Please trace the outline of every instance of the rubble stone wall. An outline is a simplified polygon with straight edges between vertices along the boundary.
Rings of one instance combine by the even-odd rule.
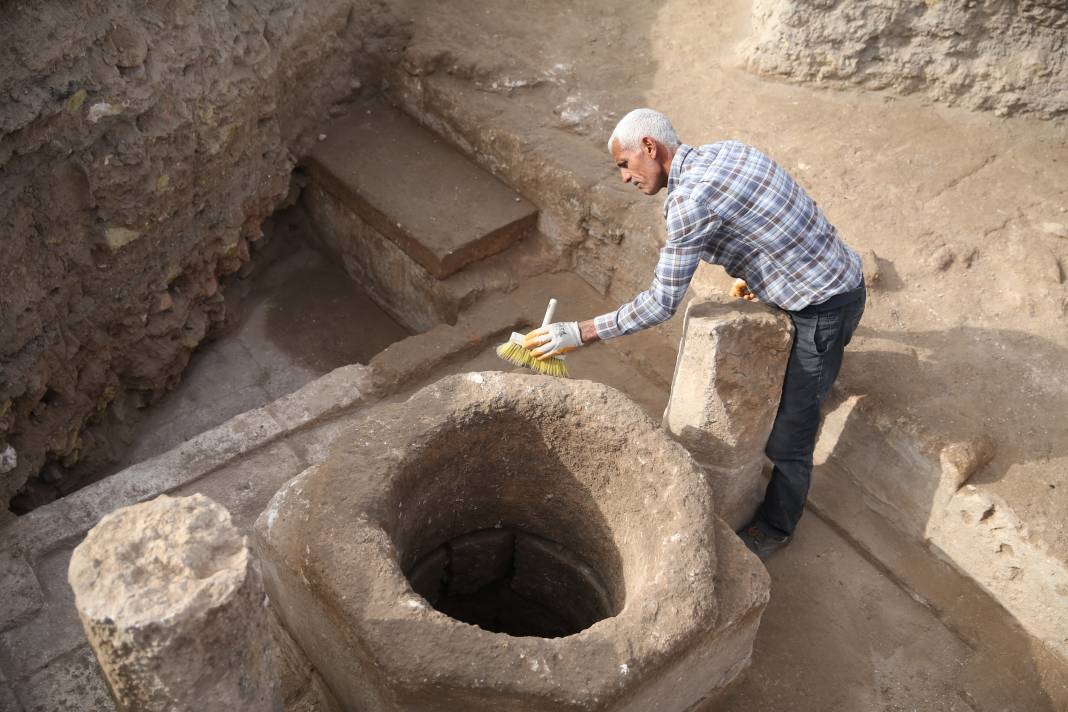
[[[753,8],[753,37],[745,52],[748,69],[759,74],[783,76],[792,80],[857,84],[874,89],[887,89],[902,93],[924,93],[935,100],[972,109],[991,110],[999,115],[1030,114],[1048,119],[1068,113],[1068,6],[1060,0],[872,0],[864,2],[842,2],[838,0],[755,0]]]
[[[232,0],[227,3],[157,0],[101,3],[48,1],[4,4],[0,47],[0,522],[9,517],[8,502],[24,509],[63,493],[93,460],[106,457],[121,423],[174,385],[194,348],[226,313],[218,280],[247,261],[262,220],[287,198],[291,167],[317,134],[332,108],[375,80],[380,64],[404,43],[403,26],[376,0]]]

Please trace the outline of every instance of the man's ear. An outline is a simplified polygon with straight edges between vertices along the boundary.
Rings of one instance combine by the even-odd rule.
[[[641,143],[643,151],[646,152],[649,157],[655,159],[657,155],[657,142],[650,137],[642,137]]]

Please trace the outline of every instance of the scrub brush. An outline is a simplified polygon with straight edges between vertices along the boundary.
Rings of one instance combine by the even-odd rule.
[[[552,357],[542,360],[538,360],[531,351],[523,346],[523,334],[512,332],[509,341],[497,347],[497,355],[504,360],[517,366],[525,367],[540,373],[556,377],[567,377],[568,373],[562,357]],[[551,323],[557,306],[557,299],[551,298],[543,319],[542,326],[546,326]]]

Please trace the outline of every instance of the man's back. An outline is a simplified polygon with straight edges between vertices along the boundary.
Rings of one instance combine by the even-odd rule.
[[[664,208],[671,234],[673,222],[692,220],[693,202],[713,214],[719,223],[704,242],[701,259],[722,265],[730,275],[745,279],[751,289],[763,300],[786,309],[799,309],[859,286],[862,271],[859,257],[837,237],[837,232],[812,199],[777,163],[755,148],[734,140],[694,147],[681,145],[673,160],[667,188],[670,193]]]

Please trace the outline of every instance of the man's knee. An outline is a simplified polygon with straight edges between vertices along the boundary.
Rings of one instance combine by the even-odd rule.
[[[781,417],[776,419],[765,448],[765,454],[772,461],[794,460],[803,462],[811,460],[819,424],[819,408],[811,408],[799,417]]]

